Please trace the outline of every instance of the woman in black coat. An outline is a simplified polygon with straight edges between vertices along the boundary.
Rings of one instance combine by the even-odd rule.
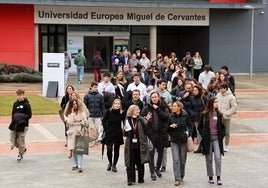
[[[225,128],[223,122],[223,117],[222,113],[218,110],[218,101],[216,97],[212,97],[208,100],[208,104],[207,104],[205,109],[201,115],[200,121],[199,123],[198,130],[202,137],[203,153],[205,156],[206,160],[207,176],[209,177],[209,181],[207,181],[211,184],[214,184],[213,175],[214,175],[213,171],[212,162],[212,152],[214,152],[215,165],[216,169],[217,183],[218,185],[222,185],[221,174],[221,155],[224,155],[223,146],[223,139],[225,135]]]
[[[64,116],[63,118],[63,115],[64,111],[67,104],[71,98],[71,96],[74,91],[74,87],[71,85],[67,85],[65,90],[65,94],[62,99],[60,104],[61,108],[60,115],[63,121]],[[66,141],[65,147],[67,147],[67,133],[68,129],[66,125],[66,122],[64,122],[65,129],[65,133]],[[69,158],[71,157],[69,154]]]
[[[156,175],[160,178],[162,177],[162,175],[159,170],[161,165],[163,153],[163,151],[165,147],[169,147],[169,141],[167,131],[168,123],[169,111],[168,107],[164,103],[164,101],[162,101],[158,92],[152,92],[150,96],[150,102],[143,109],[140,115],[144,117],[151,113],[152,117],[149,122],[150,126],[151,124],[151,129],[148,130],[148,137],[149,139],[152,143],[153,147],[151,151],[149,151],[149,164],[151,176],[152,180],[156,180]],[[155,149],[157,149],[158,155],[157,164],[155,169],[154,167],[154,159]]]
[[[104,128],[105,136],[104,140],[101,142],[106,145],[107,145],[107,156],[109,163],[107,169],[108,172],[112,169],[113,172],[117,172],[116,164],[117,164],[119,157],[120,145],[124,145],[123,137],[122,122],[125,118],[125,113],[122,112],[122,107],[120,99],[115,99],[112,104],[112,108],[106,111],[106,113],[103,118],[102,123]],[[114,151],[114,157],[113,154],[113,149]]]

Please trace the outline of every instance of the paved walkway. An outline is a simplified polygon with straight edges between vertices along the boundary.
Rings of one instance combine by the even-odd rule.
[[[26,138],[28,150],[23,163],[16,163],[16,150],[10,150],[9,142],[8,127],[10,121],[10,117],[0,117],[0,164],[1,168],[0,173],[0,187],[89,187],[127,187],[126,182],[126,175],[123,158],[123,145],[121,148],[121,153],[118,166],[118,173],[106,172],[107,159],[105,155],[103,161],[101,158],[101,145],[92,147],[88,156],[84,156],[84,173],[80,174],[71,171],[72,160],[67,159],[67,149],[64,147],[65,141],[63,124],[57,114],[48,116],[33,116],[30,122],[30,128]],[[268,170],[268,128],[268,100],[267,96],[268,92],[268,75],[255,75],[251,81],[248,76],[242,75],[235,76],[237,87],[238,112],[232,119],[230,151],[222,158],[222,169],[223,187],[267,187],[268,181],[266,174]],[[185,181],[181,187],[213,187],[213,185],[208,185],[205,168],[205,158],[200,154],[189,153],[187,160]],[[173,187],[174,180],[173,175],[171,154],[169,148],[168,153],[168,161],[167,172],[163,173],[163,178],[154,182],[150,181],[148,166],[146,164],[145,184],[136,184],[135,187]],[[27,88],[27,93],[31,92],[41,94],[42,84],[26,84],[22,83],[14,84],[4,84],[0,83],[0,93],[9,94],[13,94],[17,88]],[[88,88],[86,81],[92,80],[92,74],[86,74],[86,78],[84,84],[78,85],[75,80],[75,76],[71,76],[71,83],[82,95],[87,92]]]

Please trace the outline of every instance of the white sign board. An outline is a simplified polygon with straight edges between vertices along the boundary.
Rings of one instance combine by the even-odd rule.
[[[107,7],[65,6],[51,6],[35,5],[34,10],[34,22],[37,24],[74,24],[97,25],[160,25],[177,26],[181,25],[202,26],[209,26],[209,9],[197,9],[192,8],[187,9],[183,8],[142,8],[134,7],[136,8],[118,7]]]
[[[48,85],[49,81],[53,81],[58,82],[58,91],[57,95],[60,96],[64,96],[64,53],[43,53],[43,96],[46,96]]]

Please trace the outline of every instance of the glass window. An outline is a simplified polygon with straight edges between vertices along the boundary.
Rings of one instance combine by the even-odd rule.
[[[48,26],[46,25],[41,25],[41,33],[47,33],[48,31]]]
[[[66,26],[64,25],[58,25],[58,33],[65,33],[66,31]]]
[[[54,49],[55,51],[54,43],[55,39],[54,41],[54,36],[49,36],[49,50],[47,51],[51,52],[55,52]]]
[[[49,25],[49,33],[55,33],[56,31],[56,26],[54,25]]]
[[[42,36],[42,52],[48,52],[48,45],[47,38],[49,37],[45,36]]]
[[[58,42],[57,40],[58,52],[60,53],[65,51],[65,43],[66,43],[65,39],[65,35],[58,35]]]
[[[96,25],[69,25],[68,27],[68,31],[92,31],[109,32],[129,32],[129,26],[106,26],[102,25],[104,26]]]

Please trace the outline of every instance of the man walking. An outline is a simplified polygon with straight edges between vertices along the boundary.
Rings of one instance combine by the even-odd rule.
[[[17,101],[13,103],[12,117],[12,121],[9,127],[10,131],[11,150],[15,147],[17,147],[19,151],[19,155],[18,156],[17,161],[20,162],[23,160],[23,154],[26,152],[25,141],[26,132],[28,131],[29,121],[29,120],[32,116],[31,106],[30,106],[29,102],[24,96],[25,91],[22,89],[18,89],[16,92],[17,97]]]
[[[84,75],[84,67],[86,63],[86,59],[84,55],[82,54],[82,50],[80,49],[78,49],[78,53],[75,57],[74,59],[74,63],[77,67],[77,75],[78,83],[81,84],[82,84],[83,79]]]
[[[236,113],[237,108],[237,104],[235,96],[232,93],[227,83],[224,83],[220,84],[220,92],[217,94],[218,104],[219,111],[223,113],[223,123],[225,127],[225,141],[224,152],[227,152],[230,138],[230,123],[232,115]]]

